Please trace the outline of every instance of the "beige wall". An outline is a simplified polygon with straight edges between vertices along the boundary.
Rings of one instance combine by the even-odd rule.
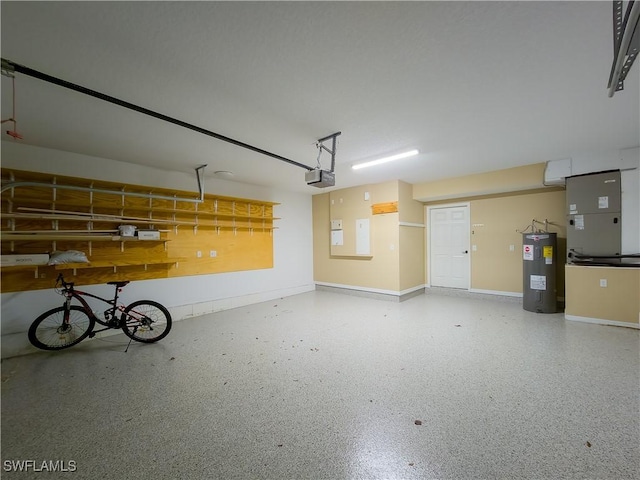
[[[423,202],[431,202],[442,200],[507,193],[532,190],[544,187],[544,178],[545,162],[489,172],[458,177],[431,182],[420,183],[413,186],[413,198]]]
[[[368,188],[367,186],[358,186],[353,188],[338,190],[329,193],[329,204],[330,220],[342,220],[343,241],[343,245],[330,245],[330,251],[332,256],[356,256],[356,219],[371,219],[371,200],[364,200],[364,195]]]
[[[565,314],[570,318],[572,316],[616,322],[624,322],[638,327],[640,318],[640,269],[634,268],[610,267],[598,267],[566,265],[566,277],[567,281]],[[601,278],[607,281],[607,287],[600,287]]]
[[[535,219],[541,221],[548,219],[552,224],[549,230],[558,234],[557,277],[558,297],[564,297],[564,256],[566,248],[565,191],[549,191],[544,192],[503,196],[474,200],[470,201],[471,229],[471,244],[476,246],[476,251],[471,250],[471,289],[523,293],[523,279],[522,234],[517,232],[523,230]],[[514,251],[510,251],[510,245],[514,245]]]
[[[424,239],[425,229],[420,227],[404,226],[399,226],[400,245],[399,256],[400,263],[399,267],[400,279],[399,291],[403,291],[425,285],[425,241]]]
[[[399,181],[398,186],[399,214],[399,221],[402,222],[422,224],[424,223],[424,212],[423,203],[413,199],[413,185],[405,182]]]
[[[398,213],[371,215],[371,204],[398,201],[398,181],[381,183],[338,190],[325,194],[321,194],[313,196],[314,281],[318,282],[396,292],[400,289],[399,244]],[[342,225],[346,229],[354,218],[365,218],[365,214],[369,214],[371,237],[371,257],[337,256],[331,254],[330,229],[330,220],[340,218],[348,220]],[[369,201],[364,200],[364,191],[369,192]],[[349,232],[345,230],[345,247]],[[353,251],[355,253],[355,234],[351,232],[354,238]],[[349,251],[345,249],[344,254],[349,256]],[[334,204],[330,205],[333,198]]]
[[[413,199],[413,186],[404,182],[393,181],[380,184],[359,186],[313,196],[314,274],[314,281],[321,283],[357,287],[394,293],[425,285],[423,204]],[[370,218],[371,256],[355,256],[355,222],[356,218]],[[337,248],[330,243],[330,223],[332,219],[343,219],[344,245]],[[370,210],[373,204],[398,201],[398,212],[373,215]],[[400,221],[418,225],[401,226]],[[369,200],[365,200],[365,192],[369,193]]]
[[[425,284],[425,243],[424,210],[423,204],[413,199],[413,186],[405,182],[399,182],[399,223],[399,256],[400,292]]]

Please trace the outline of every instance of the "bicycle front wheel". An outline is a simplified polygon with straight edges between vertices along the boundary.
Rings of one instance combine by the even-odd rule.
[[[148,300],[141,300],[132,303],[125,308],[121,318],[122,328],[125,334],[134,340],[141,342],[148,343],[155,342],[163,338],[169,333],[172,323],[171,315],[165,307],[159,303]]]
[[[70,307],[68,321],[65,321],[65,310],[64,306],[55,308],[48,311],[39,316],[31,325],[28,332],[28,337],[31,344],[38,348],[45,350],[58,350],[70,347],[80,342],[88,336],[92,330],[95,324],[93,318],[88,315],[82,307],[74,305]]]

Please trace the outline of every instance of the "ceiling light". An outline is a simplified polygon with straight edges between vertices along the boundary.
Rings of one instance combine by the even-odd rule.
[[[355,170],[376,165],[393,161],[406,158],[417,155],[419,151],[414,149],[409,151],[375,160],[357,164],[356,164],[351,167]]]
[[[230,179],[234,177],[234,176],[233,172],[228,171],[224,171],[220,170],[222,171],[215,171],[214,174],[215,177],[221,179]]]

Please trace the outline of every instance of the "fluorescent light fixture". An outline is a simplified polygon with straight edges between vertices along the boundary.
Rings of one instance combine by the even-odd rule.
[[[419,151],[415,149],[409,151],[386,157],[381,158],[376,160],[366,162],[353,165],[351,168],[355,170],[381,164],[397,160],[406,158],[417,155]]]

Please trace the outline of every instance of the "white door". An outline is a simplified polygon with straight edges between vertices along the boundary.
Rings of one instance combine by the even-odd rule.
[[[434,207],[429,208],[429,250],[430,284],[434,286],[469,289],[469,245],[470,241],[469,214],[469,205],[445,207],[440,208]]]

